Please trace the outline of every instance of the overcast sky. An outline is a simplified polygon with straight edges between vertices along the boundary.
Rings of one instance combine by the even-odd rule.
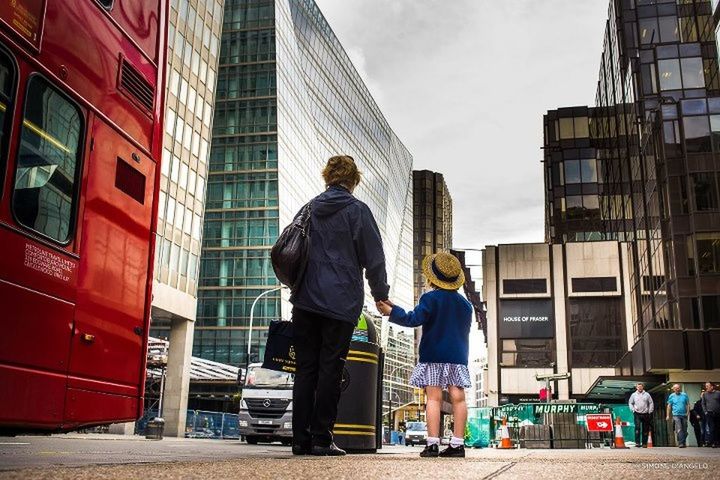
[[[544,241],[542,158],[542,116],[548,109],[594,103],[608,0],[316,0],[389,122],[414,157],[415,169],[431,169],[444,174],[454,201],[454,244],[461,248],[481,248],[489,244]]]

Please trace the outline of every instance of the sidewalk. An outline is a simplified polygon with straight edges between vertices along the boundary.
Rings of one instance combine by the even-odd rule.
[[[233,440],[207,440],[170,438],[160,441],[150,441],[143,438],[112,435],[84,435],[73,434],[45,437],[0,438],[0,479],[76,479],[112,478],[148,480],[181,478],[186,479],[231,478],[260,480],[269,479],[367,479],[386,478],[402,480],[418,478],[446,479],[488,478],[576,479],[580,477],[609,479],[651,475],[653,480],[661,478],[717,478],[720,470],[720,450],[693,448],[558,450],[524,450],[469,449],[467,459],[422,459],[418,457],[421,447],[394,446],[384,448],[377,454],[355,455],[339,458],[293,457],[288,447],[266,445],[250,446]]]

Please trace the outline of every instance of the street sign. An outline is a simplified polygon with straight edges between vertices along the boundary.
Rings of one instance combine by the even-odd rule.
[[[603,432],[612,432],[613,430],[612,418],[611,414],[587,414],[586,417],[587,431]]]

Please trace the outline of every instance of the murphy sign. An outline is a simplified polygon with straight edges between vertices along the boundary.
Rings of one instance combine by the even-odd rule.
[[[501,300],[500,305],[499,328],[499,337],[520,339],[525,338],[553,338],[555,334],[552,300],[548,299],[524,299],[522,300]]]
[[[534,405],[534,414],[537,415],[551,413],[574,413],[583,415],[584,414],[598,412],[599,410],[598,406],[593,404],[586,404],[569,403],[565,404],[538,404]]]

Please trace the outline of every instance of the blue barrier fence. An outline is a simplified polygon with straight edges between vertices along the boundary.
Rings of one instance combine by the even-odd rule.
[[[225,439],[239,439],[239,432],[238,415],[227,413],[196,410],[188,410],[186,421],[185,437],[190,438]],[[143,417],[136,422],[136,429],[135,434],[144,436],[148,421],[159,415],[156,409],[145,410]]]

